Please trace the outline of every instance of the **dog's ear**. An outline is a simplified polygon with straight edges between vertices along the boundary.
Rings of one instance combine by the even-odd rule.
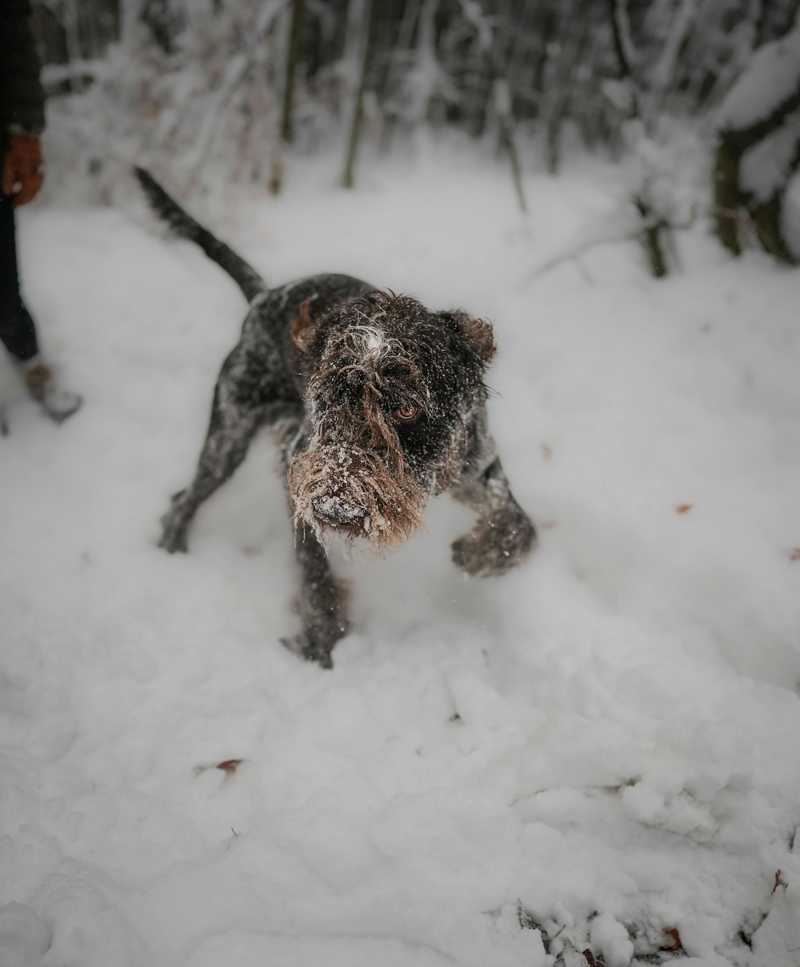
[[[492,325],[484,319],[472,317],[460,309],[446,314],[456,325],[466,342],[484,363],[488,364],[493,358],[496,352],[496,347]]]
[[[316,324],[312,316],[310,307],[315,297],[313,296],[303,301],[298,308],[296,316],[292,320],[290,326],[291,337],[294,344],[302,353],[310,350],[316,331]]]

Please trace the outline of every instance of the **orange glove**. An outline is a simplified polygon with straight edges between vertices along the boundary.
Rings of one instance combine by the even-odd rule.
[[[28,203],[37,195],[43,183],[43,162],[39,135],[26,133],[10,133],[7,137],[7,144],[3,160],[1,192],[10,197],[15,207]]]

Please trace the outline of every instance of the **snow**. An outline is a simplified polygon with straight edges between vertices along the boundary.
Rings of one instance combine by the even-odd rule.
[[[777,40],[760,46],[752,57],[747,68],[729,91],[719,108],[718,121],[719,128],[743,129],[767,117],[796,91],[800,82],[800,28],[796,28]]]
[[[690,965],[796,967],[800,910],[799,612],[800,446],[796,277],[755,253],[731,261],[701,227],[681,235],[682,273],[660,283],[647,278],[635,242],[601,246],[534,279],[530,271],[581,230],[618,210],[625,177],[598,163],[574,163],[561,177],[525,176],[532,216],[520,221],[506,170],[434,153],[413,163],[362,163],[365,184],[354,194],[334,189],[335,162],[290,166],[287,193],[277,200],[253,199],[224,232],[276,284],[317,269],[351,272],[443,308],[461,306],[495,322],[499,351],[491,376],[493,429],[517,497],[540,525],[540,547],[529,563],[500,580],[468,581],[450,565],[448,543],[471,525],[467,511],[442,497],[430,504],[424,533],[380,561],[361,553],[335,564],[352,586],[355,631],[337,647],[332,673],[301,662],[277,642],[294,628],[290,532],[273,446],[265,434],[235,478],[201,510],[186,555],[171,557],[154,547],[168,496],[188,481],[203,436],[214,375],[237,332],[244,308],[236,287],[189,244],[165,241],[131,198],[117,211],[48,204],[20,212],[26,291],[65,382],[87,397],[82,413],[57,429],[21,398],[12,368],[0,369],[0,398],[8,400],[9,436],[1,439],[4,555],[0,559],[0,965],[6,967],[289,967],[387,964],[391,967],[538,967],[581,962],[588,946],[616,967],[669,945],[677,929]]]
[[[593,948],[603,957],[608,967],[626,967],[630,963],[634,953],[633,945],[625,928],[616,920],[607,914],[601,914],[592,921],[591,930],[591,939]]]
[[[5,905],[0,911],[0,950],[5,960],[19,967],[27,967],[36,963],[51,945],[52,938],[46,925],[37,916],[31,908],[17,902],[13,902]]]
[[[791,173],[792,159],[796,152],[796,146],[800,138],[800,110],[792,113],[776,130],[745,153],[741,164],[741,183],[743,188],[752,194],[759,201],[767,201],[773,193],[780,190],[786,185]]]

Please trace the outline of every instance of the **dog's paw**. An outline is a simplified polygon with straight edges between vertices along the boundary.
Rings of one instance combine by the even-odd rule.
[[[281,638],[280,642],[291,652],[307,661],[317,662],[322,669],[333,669],[333,663],[331,654],[335,641],[331,643],[323,643],[318,641],[307,632],[301,632],[295,635]]]
[[[329,669],[333,667],[332,652],[337,642],[346,636],[349,630],[349,622],[340,614],[317,613],[310,617],[306,615],[303,619],[304,628],[300,633],[281,639],[281,643],[291,652],[308,661],[316,662],[323,668]]]
[[[161,517],[162,533],[157,545],[169,553],[186,553],[188,549],[188,531],[192,516],[180,502],[182,492],[173,496],[171,508]]]
[[[187,528],[175,529],[164,526],[163,532],[158,542],[158,547],[165,550],[170,554],[179,553],[188,553],[188,547]]]
[[[480,523],[471,533],[456,540],[451,545],[453,563],[470,576],[484,577],[502,575],[516,566],[528,555],[536,541],[536,531],[531,521],[523,513],[510,516],[499,516]]]

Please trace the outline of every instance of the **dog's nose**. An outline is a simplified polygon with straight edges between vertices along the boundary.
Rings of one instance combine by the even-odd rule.
[[[312,505],[314,513],[320,520],[328,524],[351,527],[362,524],[367,515],[365,509],[349,502],[336,495],[324,495],[312,499]]]

